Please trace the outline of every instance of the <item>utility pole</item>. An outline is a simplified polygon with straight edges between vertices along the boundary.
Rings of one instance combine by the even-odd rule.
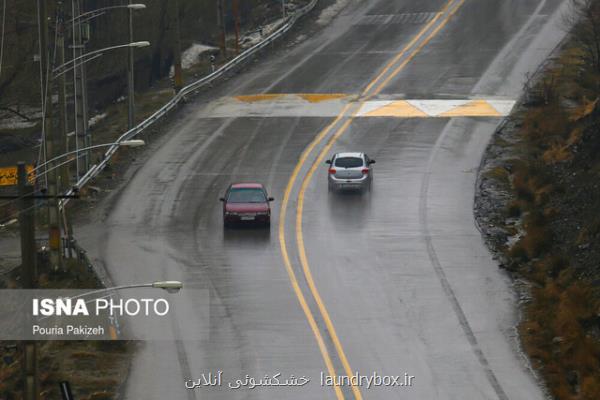
[[[281,1],[282,5],[282,16],[284,20],[286,19],[287,15],[286,16],[286,11],[285,0],[283,0]]]
[[[225,15],[223,3],[223,0],[217,0],[217,14],[218,24],[220,32],[220,49],[222,58],[225,59],[226,57],[226,34],[225,19]]]
[[[33,192],[33,187],[28,180],[25,164],[24,162],[18,162],[17,167],[17,178],[19,202],[19,220],[21,243],[22,284],[24,288],[34,288],[37,274],[36,261],[35,236],[35,216]]]
[[[87,81],[86,63],[82,62],[79,67],[81,80],[81,113],[83,136],[83,144],[85,148],[89,148],[92,144],[91,135],[89,128],[88,102]],[[89,23],[85,22],[79,22],[80,36],[81,41],[80,44],[80,55],[83,55],[85,51],[85,45],[89,39]],[[91,150],[86,151],[84,159],[85,163],[85,172],[89,171],[91,164]],[[83,27],[87,28],[83,31]]]
[[[33,186],[29,183],[24,161],[17,164],[17,179],[19,202],[19,222],[21,242],[21,272],[22,284],[24,289],[32,289],[36,287],[37,275],[35,237],[35,216],[33,192]],[[24,376],[24,389],[23,400],[39,400],[39,390],[37,369],[37,345],[35,341],[24,341],[24,348],[23,370]],[[43,2],[46,0],[39,0]]]
[[[89,136],[88,123],[88,119],[87,94],[85,76],[85,63],[81,63],[73,68],[74,84],[75,133],[76,149],[81,148],[88,148],[91,144],[91,140]],[[72,33],[73,41],[72,45],[73,59],[76,59],[82,56],[85,46],[83,43],[84,38],[81,21],[75,20],[72,25]],[[91,152],[86,151],[84,157],[81,159],[77,153],[77,179],[89,169]],[[81,12],[79,0],[72,0],[72,19],[77,18]]]
[[[236,55],[238,55],[240,51],[239,37],[240,35],[240,22],[239,5],[239,1],[237,0],[233,0],[232,9],[233,14],[234,18],[235,42],[235,47]]]
[[[172,0],[173,5],[174,9],[173,11],[174,25],[175,26],[173,51],[174,51],[174,87],[176,92],[179,92],[183,86],[183,81],[181,59],[180,27],[179,16],[179,0]]]
[[[68,151],[67,140],[67,134],[68,126],[67,113],[66,74],[61,73],[58,80],[59,94],[59,135],[57,154],[63,154]],[[58,15],[57,22],[57,57],[59,65],[65,65],[65,18],[64,5],[63,1],[57,1],[57,11]],[[64,188],[70,184],[70,179],[69,166],[66,164],[59,169],[59,178],[58,191],[62,192]],[[64,234],[69,236],[69,240],[72,234],[69,228],[67,210],[63,207],[62,214],[64,229]],[[70,246],[71,240],[68,241]]]
[[[56,156],[57,139],[56,141],[57,131],[53,126],[52,81],[51,76],[53,68],[50,63],[49,52],[47,8],[46,0],[38,0],[39,8],[39,20],[41,35],[41,41],[40,45],[41,51],[40,60],[42,68],[42,82],[44,93],[45,129],[45,136],[46,150],[45,159],[50,160]],[[50,197],[47,202],[50,266],[52,270],[58,270],[61,265],[61,236],[59,216],[59,203],[56,197],[58,193],[58,171],[53,168],[53,163],[48,165],[49,171],[47,174],[47,192]]]
[[[66,89],[66,74],[62,73],[59,77],[58,81],[59,95],[59,135],[57,154],[64,154],[67,150],[67,112]],[[59,65],[64,65],[65,61],[65,20],[63,2],[59,1],[57,4],[57,42],[57,57]],[[69,184],[69,169],[67,165],[60,168],[60,180],[59,191]]]
[[[134,51],[133,47],[129,47],[128,52],[128,130],[132,129],[135,125],[135,100],[134,73]],[[133,34],[133,14],[134,10],[130,8],[128,11],[129,13],[129,43],[134,43]],[[129,5],[132,5],[132,0],[129,0]]]

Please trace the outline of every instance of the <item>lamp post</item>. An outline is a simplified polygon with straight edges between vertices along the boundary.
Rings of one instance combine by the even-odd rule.
[[[68,21],[72,26],[72,33],[73,41],[72,45],[73,53],[73,60],[82,55],[85,47],[82,26],[83,23],[102,15],[109,11],[120,9],[128,9],[130,14],[130,25],[131,23],[132,13],[137,10],[145,9],[147,5],[140,3],[133,3],[129,0],[129,4],[110,6],[100,8],[82,13],[80,13],[79,0],[72,0],[72,19]],[[85,76],[85,70],[83,63],[72,67],[73,71],[74,87],[75,99],[74,103],[75,125],[75,147],[78,148],[80,140],[84,147],[91,145],[91,139],[88,130],[87,101],[87,96]],[[80,177],[80,171],[89,169],[89,157],[86,157],[81,168],[78,161],[77,168],[77,176]],[[128,86],[133,88],[133,70],[129,71],[132,62],[128,62]],[[133,113],[133,96],[130,96],[130,113]],[[130,29],[129,42],[133,42],[132,35],[132,25]],[[133,54],[133,48],[130,48],[128,53]],[[133,120],[133,116],[131,114],[128,119]]]
[[[130,48],[128,52],[128,69],[127,73],[128,91],[128,128],[129,130],[133,128],[135,124],[135,97],[134,74],[134,48]],[[129,42],[134,42],[133,33],[133,11],[143,9],[147,6],[143,4],[132,4],[130,0],[130,3],[126,7],[129,8],[129,13],[128,17],[129,21]]]
[[[151,288],[162,289],[170,293],[176,293],[180,291],[183,287],[183,283],[179,281],[171,280],[166,281],[158,281],[147,283],[132,284],[100,289],[87,292],[70,298],[71,300],[83,297],[116,291],[121,290],[137,288]]]
[[[151,42],[145,41],[138,41],[125,44],[111,46],[104,48],[96,50],[91,51],[81,55],[60,65],[52,71],[56,74],[53,76],[57,77],[61,74],[67,72],[73,68],[82,64],[96,57],[91,56],[102,55],[103,51],[104,52],[111,50],[123,48],[140,48],[149,46]],[[83,61],[79,64],[78,61]]]
[[[132,3],[124,5],[109,6],[100,8],[83,13],[73,17],[69,22],[74,23],[79,20],[79,22],[90,20],[103,14],[107,11],[117,9],[128,9],[132,11],[137,10],[145,9],[147,5],[139,3]]]
[[[73,17],[69,22],[75,25],[92,19],[104,14],[108,11],[118,9],[128,9],[129,30],[129,42],[133,42],[133,15],[134,11],[146,9],[146,5],[141,3],[133,3],[129,0],[129,4],[123,5],[109,6],[86,12]],[[129,47],[127,68],[128,90],[128,129],[131,129],[135,124],[135,113],[134,90],[134,47],[130,48]]]
[[[149,41],[139,41],[120,45],[110,46],[105,48],[92,51],[80,55],[58,66],[53,70],[54,78],[62,77],[66,73],[71,70],[77,70],[77,68],[94,59],[101,56],[104,52],[117,49],[126,48],[139,48],[146,47],[150,45]],[[81,123],[81,127],[83,131],[84,141],[84,147],[89,148],[91,145],[91,141],[87,132],[87,116],[85,104],[82,100],[83,106],[81,110],[83,117]],[[75,133],[76,137],[75,140],[76,144],[75,148],[79,150],[79,143],[80,129],[77,123],[77,115],[79,114],[77,110],[77,94],[82,91],[78,90],[76,85],[75,113],[76,115]],[[90,159],[90,154],[88,150],[85,156],[85,170],[89,169]],[[79,179],[80,175],[79,156],[78,158],[76,178]]]

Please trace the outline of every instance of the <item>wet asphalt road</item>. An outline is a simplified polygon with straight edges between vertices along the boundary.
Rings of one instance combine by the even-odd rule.
[[[465,399],[542,399],[543,395],[518,352],[515,337],[515,297],[507,277],[500,271],[484,245],[472,216],[475,179],[481,156],[499,118],[455,118],[421,119],[375,118],[352,119],[348,113],[339,118],[266,117],[206,118],[207,100],[198,100],[180,111],[177,119],[112,204],[105,224],[86,227],[82,239],[97,262],[105,266],[115,285],[169,278],[183,280],[186,287],[176,298],[191,314],[175,323],[182,341],[147,342],[136,355],[125,390],[125,399]],[[407,62],[374,94],[377,99],[419,98],[424,99],[486,97],[518,98],[526,73],[534,70],[563,37],[559,19],[566,1],[495,0],[452,2],[450,9],[435,17],[447,2],[440,0],[354,1],[330,25],[297,46],[256,65],[215,90],[215,97],[268,93],[360,93],[404,47],[430,23],[431,39],[418,43],[398,62]],[[263,181],[275,198],[271,232],[252,228],[223,232],[220,197],[229,183],[237,181]],[[337,151],[365,151],[376,160],[373,192],[365,194],[336,194],[327,192],[325,165],[321,163],[307,182],[309,169],[328,142],[327,156]],[[308,377],[312,381],[303,387],[273,387],[229,389],[225,386],[186,390],[184,380],[222,369],[226,380],[278,374]],[[321,384],[319,377],[332,371],[341,376],[352,370],[365,375],[415,375],[412,387],[342,388],[339,392]],[[419,19],[402,18],[395,24],[390,16],[421,13]],[[295,174],[294,169],[311,142],[315,145]],[[209,304],[194,295],[200,288],[209,291]],[[287,189],[288,195],[284,220],[280,212]],[[300,233],[297,214],[299,202],[303,207]],[[322,141],[313,141],[332,122]],[[287,265],[281,249],[290,257]]]

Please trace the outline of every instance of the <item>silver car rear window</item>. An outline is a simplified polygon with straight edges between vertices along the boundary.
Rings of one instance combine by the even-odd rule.
[[[342,158],[337,158],[335,161],[335,165],[336,167],[345,168],[353,168],[362,167],[363,165],[363,160],[362,158],[354,157],[340,157]]]

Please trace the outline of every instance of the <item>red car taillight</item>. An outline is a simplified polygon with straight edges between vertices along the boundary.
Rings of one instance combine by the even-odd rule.
[[[336,169],[332,168],[329,169],[329,174],[336,174]]]
[[[367,175],[369,173],[369,169],[368,168],[364,168],[363,170],[362,168],[362,173],[363,175]]]

